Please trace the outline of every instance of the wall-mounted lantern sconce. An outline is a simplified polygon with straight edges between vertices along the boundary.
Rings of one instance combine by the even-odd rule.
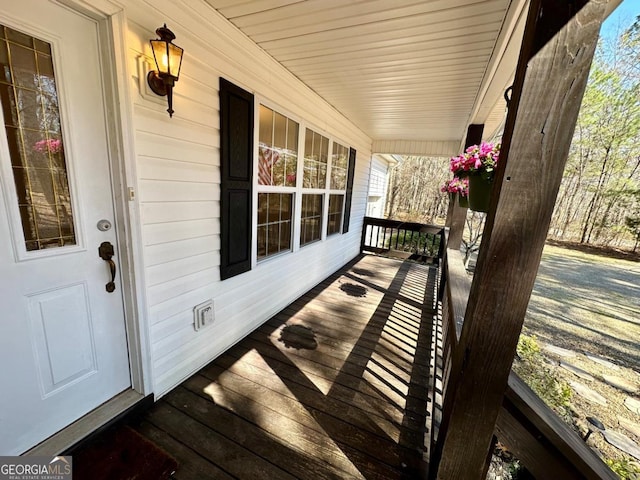
[[[175,82],[178,81],[182,61],[183,49],[173,44],[172,41],[176,38],[173,32],[165,26],[157,28],[156,33],[160,38],[150,41],[153,53],[157,71],[149,71],[147,77],[147,81],[152,91],[160,96],[167,96],[168,104],[168,112],[171,118],[174,112],[172,105],[172,92]]]

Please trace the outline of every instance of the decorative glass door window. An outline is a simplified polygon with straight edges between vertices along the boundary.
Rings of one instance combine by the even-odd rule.
[[[61,127],[61,123],[51,50],[51,46],[45,42],[0,24],[0,99],[4,117],[4,121],[26,250],[30,251],[76,244],[76,238]]]

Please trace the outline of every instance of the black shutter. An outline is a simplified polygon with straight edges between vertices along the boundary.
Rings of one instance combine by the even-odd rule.
[[[346,234],[349,230],[350,216],[351,205],[352,201],[352,195],[354,176],[356,157],[356,151],[354,148],[350,148],[349,153],[349,160],[346,189],[343,228],[342,232]]]
[[[220,275],[222,280],[238,275],[251,269],[251,242],[253,147],[254,109],[254,95],[220,77],[220,147],[221,169],[221,195],[220,199],[221,217],[221,254]]]

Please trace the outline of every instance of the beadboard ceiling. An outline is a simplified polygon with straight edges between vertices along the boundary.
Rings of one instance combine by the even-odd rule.
[[[438,142],[457,145],[462,141],[469,123],[485,123],[485,136],[490,136],[501,124],[505,110],[503,94],[514,73],[526,15],[525,0],[205,0],[263,49],[358,126],[378,144],[392,145],[401,141],[423,144]]]

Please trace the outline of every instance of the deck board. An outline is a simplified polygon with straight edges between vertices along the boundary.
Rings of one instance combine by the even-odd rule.
[[[175,479],[209,478],[322,479],[355,478],[384,480],[418,478],[427,458],[433,393],[433,327],[437,320],[437,268],[364,254],[307,292],[237,344],[157,402],[135,428],[175,456],[180,464]]]

